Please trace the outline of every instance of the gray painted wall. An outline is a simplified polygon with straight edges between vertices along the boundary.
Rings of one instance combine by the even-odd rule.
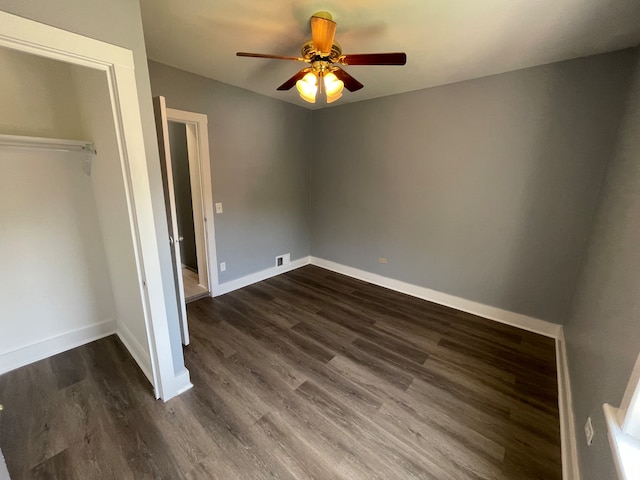
[[[615,479],[616,474],[608,442],[602,404],[606,402],[619,407],[635,361],[640,350],[640,224],[638,216],[640,209],[640,53],[639,49],[637,67],[626,116],[620,132],[620,138],[610,164],[600,199],[600,203],[574,304],[572,316],[565,329],[569,365],[582,476],[584,480]],[[590,447],[586,447],[583,426],[588,416],[592,417],[595,431],[594,444]]]
[[[175,199],[178,229],[179,233],[183,238],[180,243],[181,260],[183,265],[189,266],[197,272],[197,256],[195,238],[195,231],[193,219],[193,212],[189,162],[187,147],[186,125],[174,122],[168,122],[168,127]]]
[[[274,266],[276,255],[291,253],[291,260],[306,257],[309,252],[307,160],[308,161],[308,137],[311,130],[311,111],[257,94],[154,62],[148,62],[153,96],[165,95],[167,107],[200,113],[208,114],[209,138],[214,202],[222,202],[224,212],[215,216],[217,262],[226,262],[227,272],[219,272],[219,282],[224,283]]]
[[[0,10],[132,50],[135,64],[135,72],[149,173],[156,229],[160,232],[167,232],[167,236],[160,234],[158,241],[165,298],[174,369],[176,373],[183,372],[184,366],[177,306],[169,245],[167,240],[168,230],[165,213],[160,166],[148,71],[146,67],[146,56],[139,2],[135,0],[115,0],[107,2],[96,0],[85,0],[80,2],[76,0],[31,0],[27,2],[16,2],[12,0],[0,0]]]
[[[322,258],[500,308],[560,323],[566,321],[605,169],[614,144],[633,67],[633,51],[626,51],[569,61],[379,99],[313,111],[313,134],[318,139],[310,168],[311,254]],[[378,263],[378,257],[388,257],[388,265]]]

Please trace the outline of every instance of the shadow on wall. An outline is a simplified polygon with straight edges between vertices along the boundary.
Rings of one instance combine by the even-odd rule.
[[[530,135],[522,158],[522,203],[515,227],[505,286],[518,285],[521,278],[528,278],[526,288],[505,289],[504,302],[529,312],[538,312],[539,317],[563,324],[567,321],[592,227],[606,170],[615,148],[632,77],[633,52],[628,50],[599,57],[607,65],[593,66],[590,58],[561,63],[561,69],[551,66],[539,67],[545,73],[538,79],[528,79],[540,84],[530,90],[536,94],[527,99],[532,113]],[[526,129],[520,133],[527,135]]]

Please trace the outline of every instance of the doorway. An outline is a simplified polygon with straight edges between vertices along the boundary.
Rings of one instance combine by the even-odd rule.
[[[172,248],[172,256],[176,293],[180,307],[180,322],[183,345],[189,345],[189,337],[186,304],[204,296],[210,296],[217,285],[217,270],[211,266],[216,265],[211,176],[208,138],[207,115],[167,108],[164,97],[155,97],[154,103],[161,160],[169,229],[169,242]]]
[[[176,202],[176,221],[178,225],[182,273],[185,299],[187,303],[210,294],[208,276],[206,238],[202,213],[201,182],[198,153],[197,148],[189,150],[190,137],[194,137],[187,124],[175,121],[169,120],[168,125],[170,152],[172,167],[172,180]]]

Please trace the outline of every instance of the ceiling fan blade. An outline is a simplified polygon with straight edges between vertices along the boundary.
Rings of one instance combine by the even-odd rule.
[[[310,21],[312,33],[312,39],[315,50],[323,56],[328,56],[331,52],[336,31],[337,25],[332,19],[331,15],[326,12],[318,12],[312,16]]]
[[[340,63],[347,65],[405,65],[407,58],[406,53],[402,52],[398,52],[396,53],[384,53],[362,54],[351,54],[340,57]]]
[[[274,55],[266,54],[252,53],[244,52],[237,52],[236,55],[242,57],[262,58],[271,59],[287,60],[300,61],[307,61],[301,57],[285,56]]]
[[[310,70],[311,69],[306,68],[301,70],[276,89],[280,91],[292,89],[291,88],[295,85],[297,81],[302,79]]]
[[[344,83],[345,88],[351,92],[353,92],[363,88],[364,85],[357,80],[345,71],[342,69],[338,68],[333,72],[336,76],[336,77]]]

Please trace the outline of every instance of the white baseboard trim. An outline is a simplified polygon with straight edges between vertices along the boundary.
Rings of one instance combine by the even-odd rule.
[[[291,261],[288,265],[284,265],[280,267],[273,267],[242,277],[238,279],[223,283],[214,288],[213,291],[212,296],[219,296],[239,289],[267,279],[293,270],[309,264],[311,258],[307,256],[296,260]]]
[[[556,352],[558,395],[559,414],[561,438],[561,445],[563,480],[580,480],[577,445],[573,407],[565,342],[562,326],[560,327],[560,334],[556,341]]]
[[[116,322],[113,320],[107,320],[102,322],[77,329],[36,342],[5,353],[0,354],[0,374],[5,373],[18,368],[52,356],[113,334],[116,329]]]
[[[173,380],[171,385],[167,386],[170,388],[165,388],[165,396],[163,399],[165,402],[172,398],[185,392],[193,387],[193,385],[190,380],[190,375],[189,371],[185,367],[184,371],[175,376]]]
[[[561,331],[561,326],[547,321],[490,306],[408,283],[340,264],[316,257],[310,256],[310,264],[396,291],[439,304],[512,326],[553,338],[558,338]]]
[[[122,342],[152,385],[154,384],[153,379],[151,361],[149,354],[142,346],[134,336],[125,324],[121,322],[116,322],[116,333]]]
[[[10,478],[2,452],[0,450],[0,480],[10,480]]]
[[[122,323],[118,321],[117,328],[118,326],[117,334],[151,384],[154,385],[153,380],[151,361],[149,355],[127,327]],[[172,379],[162,381],[162,398],[165,402],[174,397],[192,388],[193,386],[190,380],[190,374],[186,368]]]

